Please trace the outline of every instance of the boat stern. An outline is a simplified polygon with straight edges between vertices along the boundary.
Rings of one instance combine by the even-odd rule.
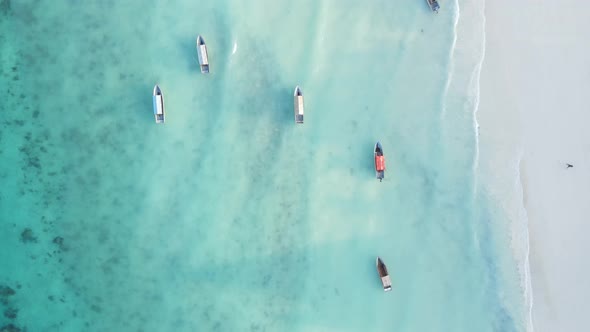
[[[377,171],[376,174],[376,178],[380,180],[381,183],[384,178],[384,171]]]
[[[391,291],[392,289],[392,285],[391,280],[389,276],[386,276],[381,278],[384,291],[385,292]]]
[[[427,2],[432,11],[433,11],[437,14],[440,8],[439,4],[437,0],[427,0]]]

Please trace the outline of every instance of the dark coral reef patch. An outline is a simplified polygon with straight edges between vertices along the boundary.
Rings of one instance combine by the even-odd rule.
[[[21,233],[21,242],[26,243],[35,243],[37,242],[37,238],[34,234],[32,230],[29,228],[25,228]]]

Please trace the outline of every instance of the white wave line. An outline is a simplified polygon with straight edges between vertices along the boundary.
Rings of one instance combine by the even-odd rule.
[[[475,79],[475,86],[476,92],[474,102],[473,114],[472,114],[475,143],[475,153],[472,171],[474,179],[473,190],[474,195],[476,193],[478,184],[476,175],[479,167],[480,150],[479,133],[479,123],[477,119],[477,113],[479,109],[480,99],[480,78],[486,51],[486,33],[485,0],[482,3],[481,13],[482,19],[481,57],[475,67],[473,79]]]
[[[441,122],[445,119],[446,113],[446,102],[448,93],[452,81],[455,64],[454,57],[455,50],[458,37],[458,25],[460,14],[460,10],[458,0],[455,0],[455,7],[456,9],[454,13],[453,34],[453,39],[449,53],[449,66],[447,78],[443,92],[443,102],[441,116]]]
[[[533,300],[533,296],[530,265],[530,239],[528,229],[528,215],[524,201],[525,197],[524,188],[524,184],[522,183],[521,172],[522,150],[518,158],[517,171],[517,181],[521,188],[522,196],[522,208],[524,212],[524,222],[525,246],[523,270],[524,276],[523,284],[525,305],[528,305],[528,314],[527,331],[532,332],[534,331],[532,316]],[[473,168],[474,178],[474,185],[473,189],[475,194],[477,187],[477,170],[479,166],[479,157],[480,153],[479,144],[479,123],[477,119],[477,114],[479,110],[480,98],[480,78],[486,51],[486,31],[485,0],[483,0],[481,9],[482,19],[482,48],[481,57],[475,68],[472,78],[475,82],[476,94],[475,94],[473,114],[473,127],[475,135],[475,152]]]
[[[525,305],[528,305],[528,314],[527,331],[533,332],[534,330],[532,315],[533,305],[533,294],[530,261],[530,240],[528,222],[528,212],[526,211],[524,185],[521,176],[521,164],[523,151],[522,150],[518,158],[517,173],[517,180],[522,192],[522,209],[524,212],[524,225],[525,243],[524,264],[523,268],[524,272],[524,293]]]

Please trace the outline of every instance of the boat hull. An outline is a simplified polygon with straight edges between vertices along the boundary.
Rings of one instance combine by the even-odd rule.
[[[161,90],[157,84],[154,88],[153,93],[153,110],[156,124],[164,123],[165,121],[165,114],[164,99],[163,94]]]
[[[304,105],[303,94],[299,86],[296,86],[295,90],[294,91],[294,109],[295,123],[298,124],[303,124],[304,120]]]
[[[204,74],[209,73],[209,69],[208,54],[207,47],[203,38],[199,35],[197,38],[196,46],[197,50],[199,63],[201,72],[202,73]]]
[[[375,145],[374,154],[374,163],[376,175],[376,178],[380,180],[381,182],[384,178],[385,174],[385,161],[383,151],[381,144],[378,141]]]
[[[436,12],[437,14],[440,8],[438,1],[434,0],[426,0],[428,4],[432,11]]]
[[[387,270],[387,268],[383,261],[378,257],[377,256],[376,263],[376,267],[383,286],[384,291],[387,292],[392,290],[392,286],[391,279]]]

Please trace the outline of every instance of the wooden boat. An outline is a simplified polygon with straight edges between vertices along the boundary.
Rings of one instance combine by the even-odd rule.
[[[156,123],[164,123],[165,121],[165,116],[164,99],[163,94],[159,86],[155,85],[153,92],[153,104],[155,120]]]
[[[303,94],[299,86],[296,86],[294,92],[294,107],[295,123],[299,124],[303,124],[304,122],[304,107]]]
[[[208,58],[207,47],[204,40],[200,34],[197,38],[196,46],[197,50],[199,63],[200,65],[200,69],[202,73],[209,73],[209,65]]]
[[[385,161],[382,147],[379,141],[375,144],[374,155],[374,160],[375,166],[376,176],[380,181],[381,182],[382,181],[384,177],[385,167]]]
[[[437,0],[426,0],[428,4],[432,11],[436,12],[437,14],[440,8],[440,7]]]
[[[376,260],[376,264],[377,270],[379,275],[385,292],[390,291],[391,291],[392,287],[392,285],[390,277],[388,273],[387,268],[383,261],[378,256]]]

